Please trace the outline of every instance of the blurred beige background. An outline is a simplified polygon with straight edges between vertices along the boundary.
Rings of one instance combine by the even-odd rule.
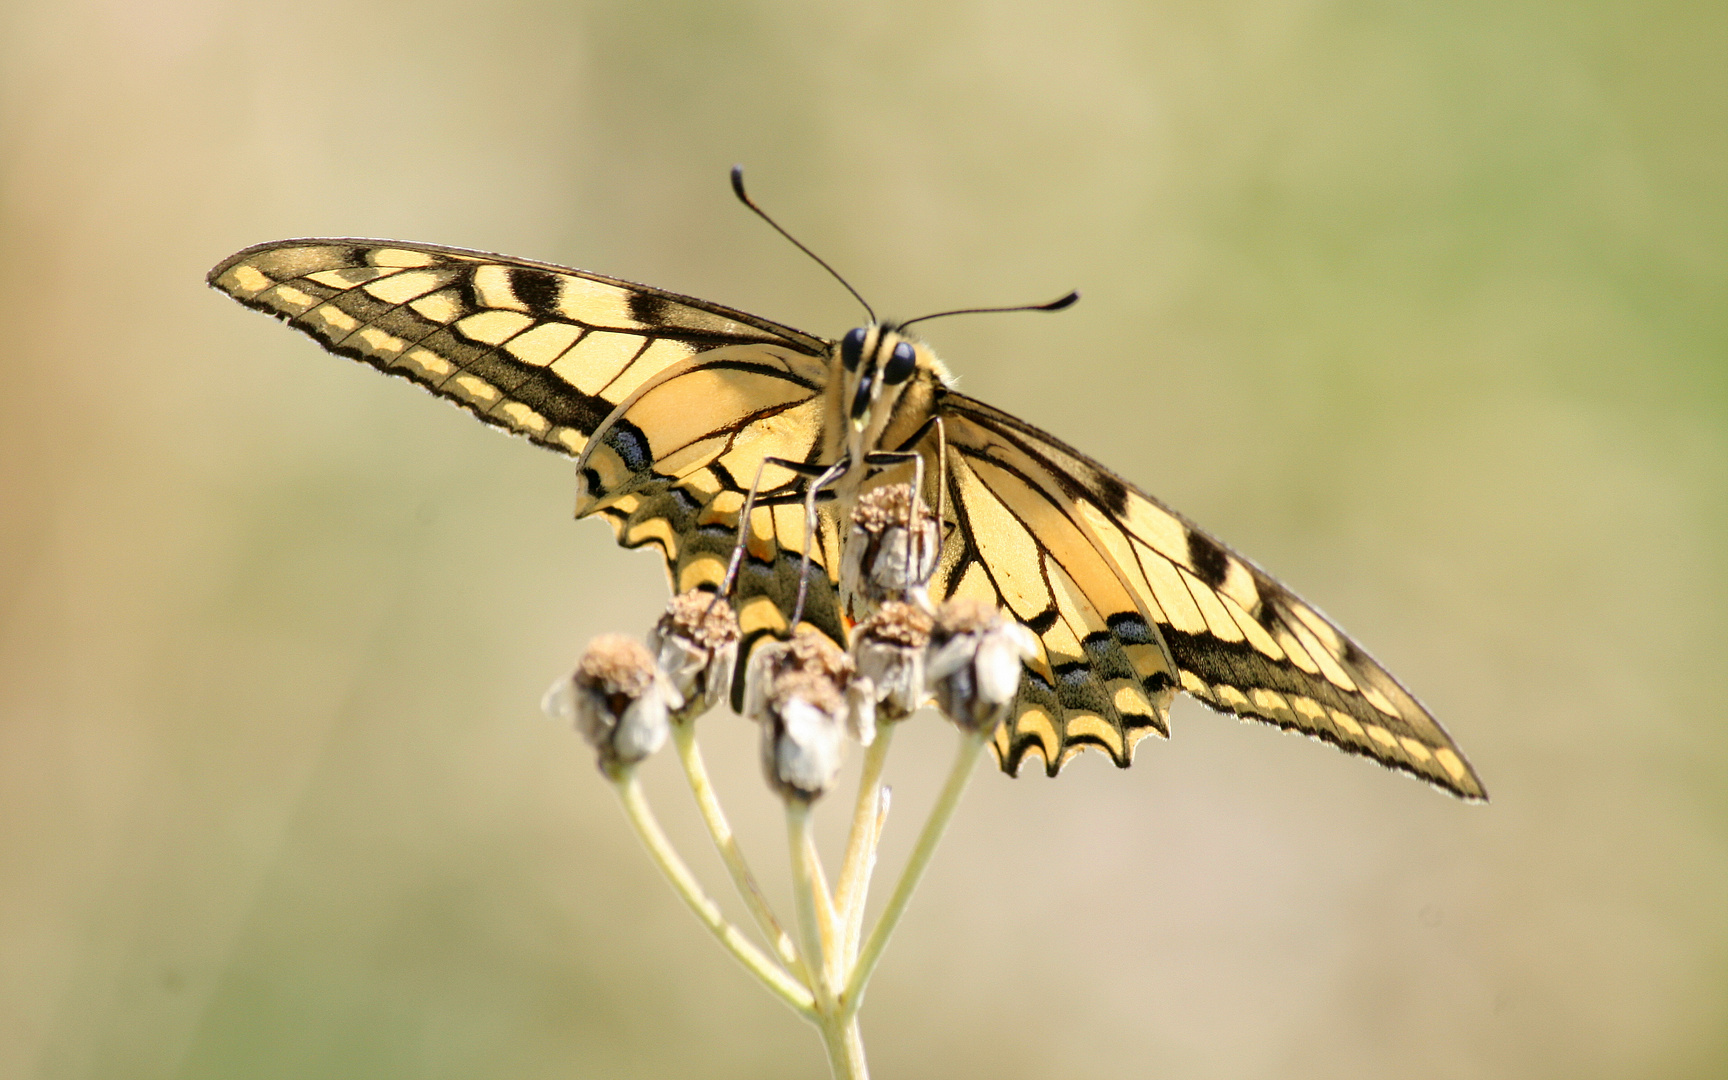
[[[1436,710],[1480,768],[1495,802],[1474,808],[1316,744],[1179,705],[1171,743],[1147,742],[1127,773],[1086,757],[1056,781],[981,774],[873,989],[863,1020],[879,1077],[1716,1077],[1728,1072],[1728,723],[1722,690],[1728,548],[1728,9],[1720,4],[1076,0],[1074,4],[308,3],[13,1],[0,10],[0,492],[0,1076],[59,1078],[811,1077],[824,1074],[818,1040],[729,964],[654,874],[575,737],[538,715],[538,694],[594,632],[644,628],[665,595],[654,560],[615,549],[601,524],[571,524],[572,468],[205,290],[204,270],[237,247],[289,235],[373,235],[494,249],[653,282],[834,336],[858,319],[842,291],[730,200],[724,170],[745,162],[757,196],[891,315],[1086,293],[1069,314],[955,319],[928,328],[967,389],[1083,446],[1251,555],[1342,621]],[[779,833],[741,720],[706,721],[715,770],[767,877],[782,882]],[[950,742],[925,721],[897,749],[888,859],[901,855]],[[649,777],[675,833],[700,851],[686,796],[663,767]]]

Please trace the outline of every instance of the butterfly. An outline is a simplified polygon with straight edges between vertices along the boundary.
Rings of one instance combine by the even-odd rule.
[[[946,367],[906,326],[874,321],[834,342],[709,301],[562,266],[445,246],[360,239],[291,239],[252,246],[220,262],[207,277],[213,288],[307,333],[327,349],[413,381],[491,424],[578,460],[578,515],[606,518],[622,545],[661,553],[675,590],[720,587],[742,537],[731,594],[748,645],[770,635],[785,636],[792,613],[844,644],[847,621],[837,590],[842,522],[835,509],[871,477],[920,458],[927,501],[942,508],[944,538],[930,596],[974,596],[1002,606],[1038,635],[1041,655],[1026,663],[1015,708],[992,742],[999,764],[1012,775],[1034,754],[1052,776],[1087,747],[1126,767],[1140,738],[1167,734],[1170,702],[1181,691],[1222,712],[1294,730],[1405,772],[1470,801],[1487,798],[1476,773],[1437,720],[1376,661],[1318,611],[1246,559],[1081,452],[1020,419],[956,391]],[[826,473],[841,497],[809,517],[804,500],[816,474]]]

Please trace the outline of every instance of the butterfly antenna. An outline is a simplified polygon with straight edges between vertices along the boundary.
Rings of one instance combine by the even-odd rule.
[[[1071,306],[1081,297],[1077,289],[1056,300],[1044,304],[1001,307],[958,309],[922,316],[899,324],[902,329],[915,323],[954,315],[988,313],[1002,313],[1028,311],[1059,311]]]
[[[850,293],[865,309],[872,324],[878,321],[873,309],[855,288],[828,263],[792,235],[752,200],[745,190],[742,165],[733,165],[731,172],[731,183],[736,196],[747,207],[798,248],[822,267]]]

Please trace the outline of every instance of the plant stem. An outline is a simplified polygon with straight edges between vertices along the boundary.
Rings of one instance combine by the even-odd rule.
[[[784,963],[796,969],[799,959],[794,943],[779,923],[747,864],[712,787],[695,735],[695,723],[687,722],[673,727],[675,745],[700,812],[712,839],[739,893],[764,936]]]
[[[856,1015],[843,1017],[837,1016],[825,1017],[822,1023],[822,1033],[834,1080],[868,1080],[868,1071]]]
[[[841,998],[844,1017],[855,1017],[868,982],[881,955],[935,850],[969,781],[979,756],[988,740],[988,734],[962,731],[950,772],[896,887],[853,968]]]
[[[886,758],[897,724],[885,724],[878,728],[864,761],[854,813],[834,900],[840,924],[842,966],[849,965],[855,951],[863,916],[870,872],[880,837],[881,780]]]
[[[814,848],[811,832],[810,803],[788,798],[786,805],[789,850],[792,864],[794,903],[801,955],[806,969],[811,975],[811,984],[817,1015],[816,1022],[827,1029],[826,1020],[835,1010],[834,992],[827,958],[829,954],[827,928],[818,910],[818,893],[822,890],[814,863]]]
[[[733,955],[773,993],[802,1015],[818,1023],[815,1013],[817,1003],[809,991],[763,953],[726,920],[717,905],[709,898],[671,845],[649,807],[633,769],[625,769],[614,782],[626,814],[655,862],[695,915]]]
[[[844,924],[834,911],[825,884],[811,826],[811,805],[790,799],[787,803],[788,840],[793,866],[795,903],[801,951],[806,969],[817,974],[811,983],[816,1005],[809,1018],[819,1027],[835,1080],[868,1080],[867,1068],[856,1014],[845,1009],[835,995],[835,987],[844,976],[840,969]]]
[[[883,834],[890,806],[891,789],[884,787],[879,789],[876,809],[873,818],[873,830],[870,844],[859,885],[859,898],[846,929],[846,940],[844,944],[848,977],[858,955],[863,926],[867,895],[877,858],[878,845]]]

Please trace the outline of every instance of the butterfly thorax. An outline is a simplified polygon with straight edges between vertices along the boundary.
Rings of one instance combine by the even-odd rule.
[[[866,482],[881,474],[865,460],[873,453],[915,450],[914,443],[924,441],[937,394],[950,380],[945,368],[929,346],[903,333],[891,323],[877,323],[854,328],[832,346],[829,359],[830,375],[826,398],[823,461],[847,464],[845,470],[832,487],[842,506],[850,505]]]

